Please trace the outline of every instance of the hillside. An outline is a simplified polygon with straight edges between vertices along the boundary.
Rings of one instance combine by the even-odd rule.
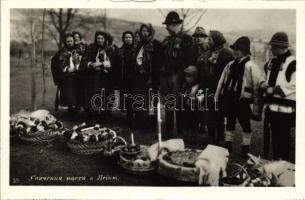
[[[42,9],[33,9],[29,10],[21,9],[15,9],[11,11],[11,25],[10,40],[18,43],[22,42],[29,43],[29,28],[27,16],[31,15],[32,16],[41,19],[42,17]],[[83,35],[84,40],[88,43],[92,42],[94,37],[95,31],[100,30],[104,30],[102,22],[102,16],[94,16],[82,13],[80,13],[75,15],[75,17],[72,26],[69,31],[75,30],[80,31]],[[122,44],[121,37],[122,32],[129,30],[134,31],[138,29],[142,23],[140,18],[138,22],[132,22],[125,19],[108,18],[107,23],[107,32],[109,32],[113,35],[114,39],[114,43],[119,46]],[[256,41],[268,42],[275,31],[279,31],[281,30],[263,29],[256,29],[253,26],[253,30],[248,31],[240,30],[225,32],[224,30],[224,34],[230,44],[239,37],[242,36],[248,36],[252,38]],[[57,47],[48,30],[45,45],[49,51],[56,51]],[[162,40],[167,34],[166,29],[161,25],[159,26],[154,26],[156,33],[156,39]],[[295,33],[289,33],[289,37],[293,47],[295,46],[295,42],[296,38]],[[50,28],[50,29],[54,29],[47,14],[46,23]]]

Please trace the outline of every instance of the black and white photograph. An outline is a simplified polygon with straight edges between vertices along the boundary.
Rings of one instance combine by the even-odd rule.
[[[178,190],[194,189],[199,194],[205,195],[205,188],[214,188],[221,191],[227,188],[263,188],[267,194],[269,189],[282,188],[292,192],[304,183],[297,184],[299,163],[304,163],[304,157],[297,147],[304,146],[304,137],[296,125],[303,122],[297,116],[300,112],[300,96],[296,95],[297,70],[301,69],[296,57],[305,52],[299,52],[297,34],[300,27],[298,12],[304,11],[304,2],[289,2],[287,8],[278,6],[281,2],[276,2],[271,6],[257,8],[244,4],[242,8],[229,6],[224,8],[204,6],[180,6],[179,2],[169,0],[167,6],[147,7],[147,2],[130,2],[136,5],[113,1],[109,1],[109,7],[100,3],[95,7],[89,1],[89,7],[67,4],[50,6],[51,1],[44,7],[41,0],[38,6],[6,6],[9,16],[1,15],[1,30],[6,31],[6,40],[1,36],[1,90],[1,111],[1,151],[5,151],[7,160],[1,155],[1,165],[5,165],[6,177],[1,183],[13,188],[50,188],[55,187],[67,191],[64,186],[72,186],[76,190],[85,186],[97,189],[109,186],[119,193],[118,186],[126,186],[135,190],[141,186],[150,189],[156,188]],[[274,193],[272,198],[285,198]],[[172,194],[173,199],[183,196]],[[292,194],[287,194],[287,199],[292,199]],[[92,198],[107,198],[99,195]],[[195,194],[186,195],[185,200]],[[55,198],[50,191],[49,198]],[[3,22],[6,17],[6,30]]]

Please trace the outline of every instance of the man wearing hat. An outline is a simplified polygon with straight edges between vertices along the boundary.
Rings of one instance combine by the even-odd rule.
[[[192,37],[186,34],[181,31],[181,27],[182,21],[179,16],[177,12],[171,10],[168,14],[163,24],[165,24],[169,34],[163,42],[164,54],[162,60],[161,72],[160,77],[160,91],[163,99],[171,95],[178,95],[182,84],[183,78],[183,70],[187,67],[195,63],[194,55],[195,49],[194,43]],[[174,118],[175,110],[170,108],[165,105],[165,133],[163,134],[165,139],[171,138],[173,135],[174,122]],[[177,113],[176,111],[177,127],[179,133],[181,124],[180,120],[181,116],[178,111]]]
[[[273,35],[269,44],[271,45],[271,51],[274,57],[270,61],[266,63],[264,68],[266,74],[267,80],[262,87],[266,94],[264,101],[269,111],[269,118],[271,127],[273,152],[273,159],[281,159],[288,160],[290,155],[291,145],[291,139],[290,130],[295,124],[295,111],[296,101],[295,97],[296,91],[296,59],[289,50],[289,43],[287,34],[283,32],[278,32]]]
[[[193,36],[195,42],[196,48],[196,65],[199,70],[200,78],[200,85],[204,88],[207,80],[208,72],[210,68],[209,64],[208,59],[211,55],[211,51],[209,49],[209,43],[210,41],[205,29],[204,28],[199,26],[200,27],[196,27],[196,28],[192,36]],[[204,127],[206,123],[206,118],[203,116],[200,116],[200,119],[198,123],[199,127],[200,130],[204,130]],[[204,115],[204,113],[199,114]]]
[[[249,150],[252,133],[250,119],[260,120],[261,115],[261,111],[258,99],[259,99],[258,90],[260,86],[265,80],[263,74],[255,63],[250,58],[251,53],[250,50],[250,41],[248,37],[239,37],[231,47],[234,50],[235,60],[228,63],[223,72],[217,87],[216,96],[217,100],[221,94],[224,100],[224,112],[227,120],[225,136],[226,147],[231,152],[236,122],[236,118],[238,120],[242,128],[242,145],[241,156],[245,158]],[[253,103],[253,109],[252,111],[249,104]]]

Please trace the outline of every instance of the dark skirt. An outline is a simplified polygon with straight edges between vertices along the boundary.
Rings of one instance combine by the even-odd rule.
[[[81,77],[77,74],[70,74],[66,76],[65,76],[61,82],[59,88],[59,104],[62,106],[82,106],[83,102],[83,91]]]
[[[106,74],[102,74],[99,72],[94,73],[96,74],[90,74],[85,76],[84,79],[84,105],[86,108],[107,109],[107,104],[109,95],[112,94],[110,79],[108,75]]]

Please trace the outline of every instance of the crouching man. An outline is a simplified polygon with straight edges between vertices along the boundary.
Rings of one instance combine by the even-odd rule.
[[[225,144],[229,151],[232,151],[232,146],[236,122],[236,118],[238,120],[242,128],[242,147],[241,156],[245,157],[249,151],[252,133],[250,119],[260,120],[261,116],[261,107],[258,100],[260,96],[258,93],[260,85],[264,82],[264,78],[263,74],[257,65],[250,58],[251,53],[250,50],[250,41],[248,37],[241,37],[230,47],[234,50],[235,60],[228,63],[223,72],[217,87],[216,98],[219,98],[222,94],[224,111],[227,122],[225,136]],[[250,106],[253,102],[253,112]]]

